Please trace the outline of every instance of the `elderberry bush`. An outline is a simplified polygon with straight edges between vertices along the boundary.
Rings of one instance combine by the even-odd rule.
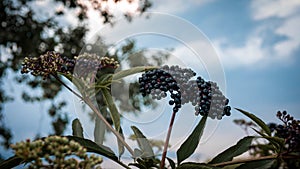
[[[139,77],[140,91],[143,96],[151,95],[153,99],[159,100],[163,98],[167,97],[167,92],[169,92],[171,98],[168,103],[173,106],[173,110],[175,113],[178,112],[182,105],[191,102],[195,109],[195,115],[199,115],[199,114],[203,116],[207,115],[214,120],[215,118],[220,119],[225,115],[229,116],[231,108],[232,107],[228,106],[229,101],[222,93],[216,83],[212,82],[207,82],[202,78],[200,76],[195,79],[191,79],[197,74],[193,70],[184,68],[180,68],[178,65],[174,66],[167,66],[167,65],[157,69],[149,70],[142,74],[142,77]]]

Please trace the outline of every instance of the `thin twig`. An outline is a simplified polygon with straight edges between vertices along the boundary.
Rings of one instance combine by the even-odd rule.
[[[164,144],[164,147],[161,161],[160,165],[160,169],[164,169],[165,164],[165,160],[167,153],[167,151],[168,147],[171,134],[171,132],[173,127],[174,119],[175,121],[176,112],[173,112],[172,115],[169,126],[167,135],[166,140]]]
[[[105,124],[113,133],[117,138],[127,149],[132,156],[134,156],[134,152],[131,148],[125,141],[121,135],[114,129],[112,127],[98,110],[94,105],[91,100],[87,97],[83,97],[81,96],[73,90],[62,81],[61,81],[57,75],[53,75],[58,81],[59,82],[74,94],[86,103],[97,115]]]
[[[113,133],[117,138],[127,149],[132,156],[134,156],[134,152],[131,148],[125,141],[121,135],[110,125],[100,112],[94,105],[90,99],[89,98],[85,98],[83,99],[88,106],[92,109],[105,124]]]
[[[82,100],[83,100],[83,97],[76,92],[64,83],[57,75],[53,74],[52,74],[54,78],[55,76],[55,79],[59,82],[70,91]]]

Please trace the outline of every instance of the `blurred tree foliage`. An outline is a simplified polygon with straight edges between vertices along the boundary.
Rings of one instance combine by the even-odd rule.
[[[33,7],[37,1],[25,0],[1,0],[0,5],[0,83],[0,136],[2,140],[1,144],[8,149],[12,136],[11,132],[7,127],[3,119],[4,110],[3,109],[4,103],[14,100],[3,87],[9,71],[15,72],[14,78],[17,83],[26,84],[29,88],[42,90],[42,95],[34,95],[34,93],[23,92],[22,97],[25,102],[35,102],[50,101],[51,105],[48,110],[49,115],[53,118],[52,124],[53,128],[53,134],[61,135],[68,123],[68,117],[63,109],[68,102],[57,100],[57,96],[62,89],[62,85],[55,80],[45,80],[41,81],[40,77],[32,78],[24,75],[22,76],[15,74],[19,72],[23,58],[27,56],[38,56],[50,50],[55,50],[68,57],[73,57],[79,54],[84,45],[84,39],[88,29],[87,21],[88,17],[87,12],[90,6],[95,10],[99,12],[99,16],[103,19],[103,23],[113,23],[113,20],[116,16],[110,11],[102,7],[102,3],[106,3],[106,0],[88,0],[84,1],[76,0],[54,0],[49,2],[55,6],[58,6],[53,15],[49,15],[41,16]],[[129,57],[136,55],[143,56],[143,51],[134,52],[134,41],[130,41],[120,50],[113,55],[114,58],[125,54]],[[72,10],[76,10],[77,25],[73,26],[68,24],[64,25],[59,23],[57,18],[66,18],[67,12]],[[139,4],[138,13],[144,13],[152,4],[147,0],[138,0]],[[52,6],[38,6],[43,11],[51,11]],[[123,14],[130,22],[132,14],[124,12]],[[132,2],[129,0],[114,0],[113,3],[118,3],[124,1]],[[105,43],[104,48],[108,47]]]

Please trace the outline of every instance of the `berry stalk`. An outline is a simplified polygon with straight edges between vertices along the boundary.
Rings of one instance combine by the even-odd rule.
[[[173,126],[173,124],[175,120],[176,112],[173,112],[172,115],[169,126],[167,135],[166,140],[164,144],[164,147],[161,161],[160,165],[160,169],[164,169],[165,164],[165,160],[167,153],[167,151],[168,147],[171,134]]]

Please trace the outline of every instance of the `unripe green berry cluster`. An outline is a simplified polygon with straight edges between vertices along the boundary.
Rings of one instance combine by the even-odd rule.
[[[48,138],[36,140],[31,142],[30,140],[23,141],[11,146],[14,151],[15,151],[15,155],[23,159],[24,161],[29,162],[28,168],[42,168],[46,166],[52,168],[67,168],[71,169],[86,168],[86,167],[91,168],[98,165],[102,163],[102,158],[98,156],[93,155],[87,156],[87,150],[82,146],[78,143],[72,140],[70,140],[66,137],[56,136],[49,136]]]

